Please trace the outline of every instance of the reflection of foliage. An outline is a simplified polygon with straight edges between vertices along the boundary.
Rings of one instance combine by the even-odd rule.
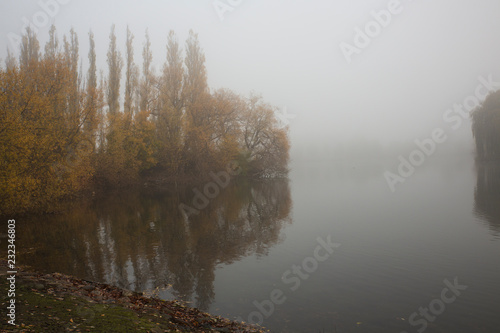
[[[29,246],[36,246],[35,253],[23,258],[24,262],[43,271],[59,271],[82,278],[104,282],[139,291],[171,285],[172,295],[187,302],[194,298],[197,307],[207,310],[214,298],[213,284],[216,266],[222,264],[229,264],[249,255],[266,255],[269,249],[280,241],[280,234],[283,226],[290,222],[291,200],[287,181],[278,181],[250,183],[232,183],[202,211],[186,220],[178,209],[179,203],[187,201],[185,193],[167,194],[116,193],[91,205],[81,204],[66,215],[56,216],[49,222],[41,219],[25,224],[19,234],[24,237],[20,240],[28,250]]]
[[[472,117],[473,125],[472,125],[476,146],[477,157],[482,160],[487,159],[496,159],[500,158],[500,90],[489,95],[481,106],[472,112]]]
[[[499,204],[500,200],[500,164],[487,163],[489,164],[477,164],[477,183],[475,193],[475,211],[477,215],[485,220],[490,224],[490,228],[496,233],[500,233],[500,208]]]

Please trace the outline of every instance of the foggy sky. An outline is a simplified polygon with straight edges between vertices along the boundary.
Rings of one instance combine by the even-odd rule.
[[[135,36],[135,63],[141,67],[145,28],[149,28],[156,71],[160,70],[166,58],[166,38],[169,30],[175,30],[182,46],[191,28],[197,33],[205,54],[210,88],[229,88],[245,96],[252,91],[261,94],[265,100],[295,116],[290,122],[292,147],[333,146],[354,141],[382,145],[406,142],[428,137],[435,127],[444,127],[452,139],[447,144],[471,144],[472,137],[468,120],[458,130],[451,130],[442,118],[446,110],[473,93],[478,83],[477,77],[491,75],[500,82],[500,2],[496,0],[465,1],[439,0],[400,0],[399,14],[391,14],[391,19],[359,54],[353,54],[351,63],[347,62],[340,48],[342,42],[354,45],[356,27],[362,29],[375,18],[370,13],[388,9],[390,1],[357,1],[223,0],[219,2],[236,4],[232,11],[225,12],[223,22],[214,8],[214,0],[165,1],[71,0],[11,1],[3,0],[0,4],[0,58],[5,59],[7,45],[17,56],[18,50],[9,43],[8,33],[21,35],[24,20],[44,19],[44,4],[58,1],[57,14],[39,28],[38,36],[43,50],[51,23],[56,25],[59,39],[73,27],[78,34],[83,70],[87,71],[88,33],[90,29],[95,33],[98,65],[107,74],[106,59],[111,24],[115,23],[120,51],[124,55],[127,23]]]

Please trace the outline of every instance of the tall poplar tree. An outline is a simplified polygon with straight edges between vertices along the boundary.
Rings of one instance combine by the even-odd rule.
[[[71,82],[70,85],[70,93],[68,97],[68,116],[72,119],[72,123],[75,124],[80,120],[77,118],[79,106],[79,102],[78,98],[79,94],[79,75],[78,71],[79,53],[79,46],[78,37],[75,32],[73,28],[71,28],[70,33],[69,42],[65,35],[63,40],[64,46],[64,54],[65,60],[70,71]]]
[[[207,76],[205,64],[205,57],[198,40],[198,35],[191,30],[190,30],[188,38],[186,42],[186,54],[185,61],[186,71],[184,81],[184,87],[183,91],[185,98],[186,104],[192,104],[205,93],[208,92]]]
[[[49,32],[49,40],[46,44],[45,47],[45,51],[44,58],[46,59],[50,59],[54,60],[57,55],[59,52],[59,43],[56,32],[56,29],[54,25],[52,25]]]
[[[145,35],[146,40],[144,44],[143,51],[143,57],[142,78],[140,90],[140,111],[151,111],[151,103],[153,92],[152,90],[153,86],[154,78],[153,73],[151,68],[152,62],[153,57],[151,49],[151,44],[149,34],[147,29]]]
[[[182,53],[174,31],[170,31],[167,40],[167,58],[163,69],[163,73],[161,79],[160,92],[157,127],[159,139],[161,143],[160,154],[160,162],[174,174],[178,173],[182,161],[180,154],[182,147],[182,113],[184,105],[182,95],[184,69],[183,64]]]
[[[21,67],[25,68],[29,68],[32,64],[36,64],[39,60],[40,56],[40,48],[38,40],[34,31],[29,27],[28,27],[25,34],[22,37],[20,49],[20,55],[19,62]]]
[[[127,27],[126,53],[126,71],[125,90],[124,111],[126,114],[130,114],[134,113],[134,102],[135,92],[137,84],[137,68],[134,62],[134,56],[133,41],[134,37],[130,30],[128,26]]]
[[[119,106],[120,84],[121,72],[123,65],[122,57],[117,47],[116,37],[115,32],[115,25],[112,25],[110,36],[110,43],[107,55],[108,70],[109,70],[108,78],[107,97],[107,101],[109,109],[109,113],[113,115],[119,112]]]

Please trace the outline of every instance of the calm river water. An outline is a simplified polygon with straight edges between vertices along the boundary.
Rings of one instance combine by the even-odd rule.
[[[396,168],[398,160],[381,163],[348,162],[294,166],[288,181],[232,182],[195,215],[185,216],[179,210],[180,203],[193,206],[193,188],[171,192],[125,191],[109,194],[92,202],[75,202],[69,213],[56,216],[33,217],[16,224],[19,247],[30,251],[19,260],[44,272],[61,272],[134,290],[154,293],[165,299],[179,298],[210,313],[262,323],[274,332],[492,332],[500,332],[500,167],[493,165],[476,165],[470,155],[462,158],[431,159],[417,169],[414,175],[391,192],[384,178],[385,165]]]

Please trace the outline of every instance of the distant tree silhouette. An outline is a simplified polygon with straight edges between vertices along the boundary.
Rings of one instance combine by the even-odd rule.
[[[481,106],[474,110],[471,116],[472,118],[472,128],[476,146],[476,155],[479,160],[495,160],[500,158],[500,91],[498,91],[489,94]]]

